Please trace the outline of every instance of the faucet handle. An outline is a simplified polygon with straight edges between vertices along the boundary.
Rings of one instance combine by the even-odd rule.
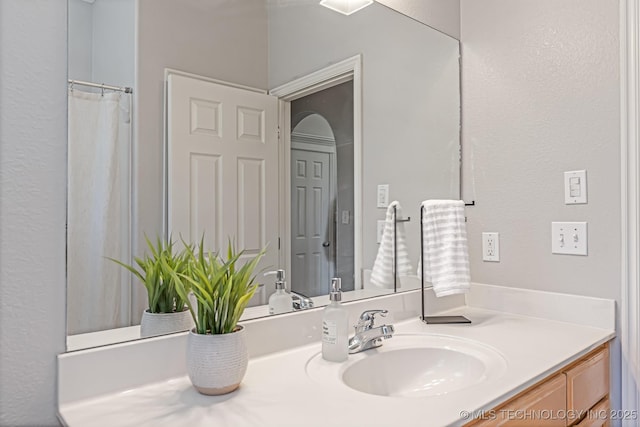
[[[373,327],[375,316],[379,314],[384,317],[388,314],[388,310],[366,310],[361,314],[358,322],[358,326],[364,326],[368,328]]]
[[[384,317],[388,314],[388,310],[383,310],[377,309],[379,310],[367,310],[362,313],[359,319],[365,321],[369,320],[373,320],[375,316],[375,315],[379,314]]]

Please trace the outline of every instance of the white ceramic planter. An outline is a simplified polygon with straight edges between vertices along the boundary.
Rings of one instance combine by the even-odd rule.
[[[246,372],[248,364],[248,353],[245,341],[244,327],[238,326],[238,331],[227,334],[212,335],[196,334],[192,329],[188,335],[187,346],[187,372],[192,383],[199,392],[206,395],[217,395],[229,393],[237,389]]]
[[[140,331],[141,337],[148,337],[190,330],[194,325],[193,319],[190,312],[187,309],[181,312],[171,313],[151,313],[146,309],[142,315]]]

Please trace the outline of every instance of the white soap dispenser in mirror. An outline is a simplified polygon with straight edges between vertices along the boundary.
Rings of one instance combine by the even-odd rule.
[[[264,276],[275,275],[276,277],[275,286],[276,292],[271,295],[268,302],[269,310],[269,314],[279,314],[293,311],[293,300],[291,294],[287,293],[286,290],[285,271],[281,269],[265,273]]]
[[[331,282],[330,295],[330,304],[325,308],[323,313],[322,334],[322,357],[326,360],[334,362],[341,362],[347,360],[348,354],[348,312],[341,304],[341,278],[333,278]]]

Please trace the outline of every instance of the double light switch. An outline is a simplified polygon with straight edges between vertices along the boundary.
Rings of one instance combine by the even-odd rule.
[[[552,222],[552,253],[557,254],[582,255],[587,255],[587,222]]]

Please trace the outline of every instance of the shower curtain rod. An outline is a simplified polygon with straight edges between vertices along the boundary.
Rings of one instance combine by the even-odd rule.
[[[91,87],[104,89],[117,91],[121,91],[125,93],[132,93],[133,89],[130,87],[121,87],[95,83],[84,81],[77,80],[73,80],[69,79],[68,82],[71,85],[72,89],[74,85],[78,85]]]

